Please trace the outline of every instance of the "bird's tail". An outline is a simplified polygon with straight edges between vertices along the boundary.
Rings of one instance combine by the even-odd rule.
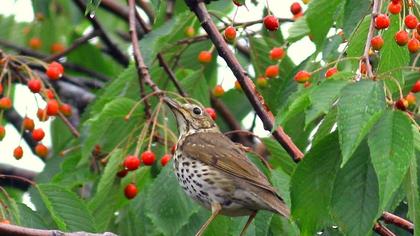
[[[270,192],[264,195],[266,196],[263,198],[267,205],[270,206],[271,209],[270,210],[283,216],[287,218],[291,217],[290,216],[290,210],[286,205],[282,198],[275,193]]]

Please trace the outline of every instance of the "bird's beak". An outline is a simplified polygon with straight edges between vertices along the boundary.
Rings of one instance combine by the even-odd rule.
[[[171,110],[176,111],[178,111],[179,112],[181,108],[180,104],[179,104],[175,101],[167,97],[164,97],[163,100],[168,106]]]

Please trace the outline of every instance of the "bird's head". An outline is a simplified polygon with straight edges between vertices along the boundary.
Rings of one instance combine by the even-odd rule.
[[[179,132],[182,135],[189,132],[201,132],[210,131],[214,130],[214,131],[218,130],[218,127],[209,115],[202,106],[195,104],[189,103],[181,104],[169,98],[165,97],[163,101],[167,104],[174,114],[176,119]]]

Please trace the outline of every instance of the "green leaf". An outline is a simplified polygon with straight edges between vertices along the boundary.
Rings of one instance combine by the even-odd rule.
[[[288,121],[297,115],[302,114],[305,110],[310,104],[309,96],[308,92],[305,92],[309,90],[306,90],[302,93],[292,101],[290,105],[289,105],[283,109],[279,110],[278,114],[276,116],[276,124],[277,124],[284,126],[287,121]],[[276,125],[276,126],[274,128],[278,126]]]
[[[301,235],[313,235],[329,223],[330,221],[329,211],[332,189],[336,173],[338,169],[341,160],[337,132],[326,137],[308,152],[303,160],[297,167],[291,179],[291,189],[292,215],[301,229]]]
[[[288,30],[289,35],[287,39],[290,42],[295,42],[306,36],[310,33],[310,30],[307,23],[306,16],[307,15],[305,15],[293,23],[291,27]]]
[[[314,85],[312,90],[309,95],[310,101],[312,106],[306,111],[306,119],[305,121],[306,125],[310,123],[318,117],[323,114],[327,114],[331,107],[333,103],[339,95],[343,87],[347,85],[350,81],[341,80],[329,79],[318,85]],[[344,73],[351,77],[353,74]]]
[[[210,106],[209,91],[209,86],[208,88],[206,79],[203,74],[203,73],[204,72],[199,70],[194,72],[190,71],[188,76],[182,78],[181,82],[182,88],[184,88],[187,93],[188,93],[189,97],[196,99],[204,105],[202,106]]]
[[[312,144],[313,145],[317,145],[318,142],[322,140],[325,136],[329,135],[333,130],[333,128],[336,123],[337,114],[337,110],[336,107],[333,107],[333,108],[323,119],[316,133],[315,134]]]
[[[383,34],[383,38],[385,42],[393,42],[393,43],[385,43],[380,52],[379,65],[378,63],[377,73],[385,75],[385,82],[388,88],[393,92],[397,92],[399,89],[396,84],[395,79],[399,82],[400,86],[404,86],[403,73],[401,69],[395,69],[397,68],[401,68],[408,65],[410,61],[410,57],[409,52],[406,47],[399,46],[397,43],[394,43],[394,39],[395,33],[400,30],[399,23],[399,15],[391,15],[390,17],[391,23],[389,28]],[[389,77],[394,78],[394,80],[389,78]]]
[[[362,19],[371,11],[371,2],[363,0],[346,0],[344,7],[344,14],[343,18],[344,22],[343,29],[345,35],[347,38]]]
[[[67,231],[79,231],[96,232],[96,225],[92,216],[84,202],[73,193],[65,189],[60,186],[52,184],[40,184],[36,187],[43,201],[55,222],[60,230]]]
[[[290,156],[279,143],[275,140],[271,138],[264,138],[262,140],[264,144],[268,150],[270,154],[270,163],[273,163],[274,166],[277,166],[283,170],[286,174],[290,176],[293,172],[296,166],[296,164],[290,157]]]
[[[173,172],[172,168],[164,168],[157,178],[153,181],[153,185],[149,189],[146,208],[146,216],[150,218],[153,224],[165,235],[176,235],[178,231],[182,228],[182,226],[188,223],[191,216],[199,210],[200,206],[192,202],[179,185],[179,184]]]
[[[408,215],[409,217],[415,225],[420,225],[420,134],[417,128],[413,127],[412,132],[414,136],[415,151],[416,153],[415,158],[411,159],[410,165],[405,183],[405,191],[407,195],[408,209],[409,207]],[[420,235],[420,227],[414,227],[414,235]]]
[[[371,18],[370,16],[366,16],[360,24],[359,27],[355,29],[355,30],[350,37],[348,45],[347,53],[348,57],[359,57],[363,55],[363,53],[366,41],[370,23]],[[358,61],[354,63],[358,65]]]
[[[102,0],[89,0],[86,7],[85,14],[86,15],[91,14],[95,14],[95,12],[97,9],[101,1]]]
[[[19,202],[18,201],[17,206],[19,210],[19,215],[20,221],[19,225],[22,226],[30,228],[41,229],[48,229],[48,227],[44,221],[44,220],[38,213],[34,211],[24,204]]]
[[[290,192],[290,179],[291,179],[290,175],[289,175],[279,168],[278,169],[272,170],[271,173],[271,181],[273,185],[278,192],[281,197],[285,202],[287,206],[291,207]]]
[[[375,123],[386,106],[385,101],[385,97],[382,83],[369,80],[363,80],[354,84],[350,84],[344,88],[342,96],[338,104],[338,116],[337,123],[340,136],[340,144],[343,156],[343,165],[347,162],[352,154],[364,137]]]
[[[106,189],[110,188],[116,179],[117,177],[116,175],[119,170],[121,170],[121,165],[124,159],[122,150],[118,149],[116,149],[110,156],[103,172],[99,181],[98,186],[96,192],[99,193]]]
[[[405,177],[412,158],[414,154],[413,138],[413,134],[411,131],[411,123],[406,114],[400,111],[386,111],[372,130],[369,135],[368,142],[373,166],[377,174],[379,185],[381,204],[382,210],[387,205],[393,194],[400,186]]]
[[[371,231],[374,223],[379,212],[379,201],[378,184],[375,172],[370,160],[367,142],[363,142],[355,152],[350,160],[346,164],[337,174],[334,185],[333,196],[331,201],[332,207],[331,212],[336,223],[341,231],[346,235],[368,235]]]
[[[312,0],[306,12],[305,13],[306,17],[306,21],[310,30],[310,34],[313,36],[313,41],[316,45],[318,49],[323,43],[329,30],[334,22],[334,18],[336,11],[338,7],[341,2],[340,0]]]

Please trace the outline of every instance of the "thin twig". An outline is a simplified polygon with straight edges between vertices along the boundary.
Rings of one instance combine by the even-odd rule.
[[[185,92],[176,78],[175,74],[171,69],[164,59],[161,53],[158,53],[157,56],[159,63],[159,64],[164,70],[167,74],[169,78],[173,83],[180,94],[181,96],[186,97],[188,96],[186,92]]]
[[[380,235],[385,236],[396,236],[395,234],[386,227],[380,224],[381,223],[376,223],[373,228],[374,231]]]
[[[365,47],[363,55],[360,61],[360,66],[362,63],[366,63],[367,75],[369,78],[373,78],[372,66],[369,60],[369,51],[371,47],[371,41],[374,33],[375,27],[375,19],[378,14],[380,6],[380,0],[373,0],[373,5],[372,9],[371,20],[367,37],[365,45]],[[358,75],[361,76],[361,75],[362,74]]]
[[[60,112],[59,113],[59,117],[69,129],[71,133],[72,133],[74,137],[78,138],[80,137],[80,133],[79,132],[64,115]]]
[[[17,132],[19,132],[20,131],[22,127],[22,123],[23,119],[17,112],[14,108],[11,108],[4,113],[5,115],[5,119],[11,123],[13,125]],[[33,140],[33,139],[30,133],[26,132],[23,132],[22,135],[23,138],[33,152],[35,153],[35,147],[37,144],[37,142]]]
[[[100,32],[99,36],[104,44],[106,45],[110,52],[116,60],[119,63],[124,66],[126,66],[130,63],[128,58],[117,46],[110,38],[106,33],[104,29],[101,24],[97,21],[96,16],[87,15],[86,17],[91,23],[94,28]],[[79,9],[82,14],[84,14],[86,7],[86,5],[83,0],[73,0],[73,1]]]
[[[236,77],[249,101],[262,121],[265,129],[271,132],[272,130],[272,134],[292,157],[294,161],[298,161],[303,158],[303,154],[284,131],[282,127],[277,127],[273,132],[274,124],[274,117],[268,108],[263,98],[256,90],[254,84],[229,48],[223,37],[209,15],[204,2],[193,0],[184,0],[189,7],[197,16],[200,21],[202,26],[209,36],[218,51],[220,56],[224,59]]]
[[[1,224],[0,222],[0,235],[8,235],[29,236],[52,236],[56,235],[65,236],[116,236],[116,234],[110,232],[100,233],[77,232],[64,232],[57,230],[46,230],[30,228],[15,225],[7,224]]]
[[[99,31],[95,30],[94,30],[89,33],[73,41],[72,45],[61,52],[47,57],[43,59],[43,60],[47,62],[51,62],[57,60],[62,57],[66,55],[70,52],[74,50],[85,43],[86,42],[93,38],[94,38],[99,35]]]
[[[166,10],[165,14],[166,20],[170,20],[173,16],[175,5],[175,0],[168,0],[167,3]]]
[[[413,223],[398,216],[388,212],[384,212],[381,218],[385,223],[389,224],[393,224],[411,233],[415,232],[414,231],[414,227]]]

